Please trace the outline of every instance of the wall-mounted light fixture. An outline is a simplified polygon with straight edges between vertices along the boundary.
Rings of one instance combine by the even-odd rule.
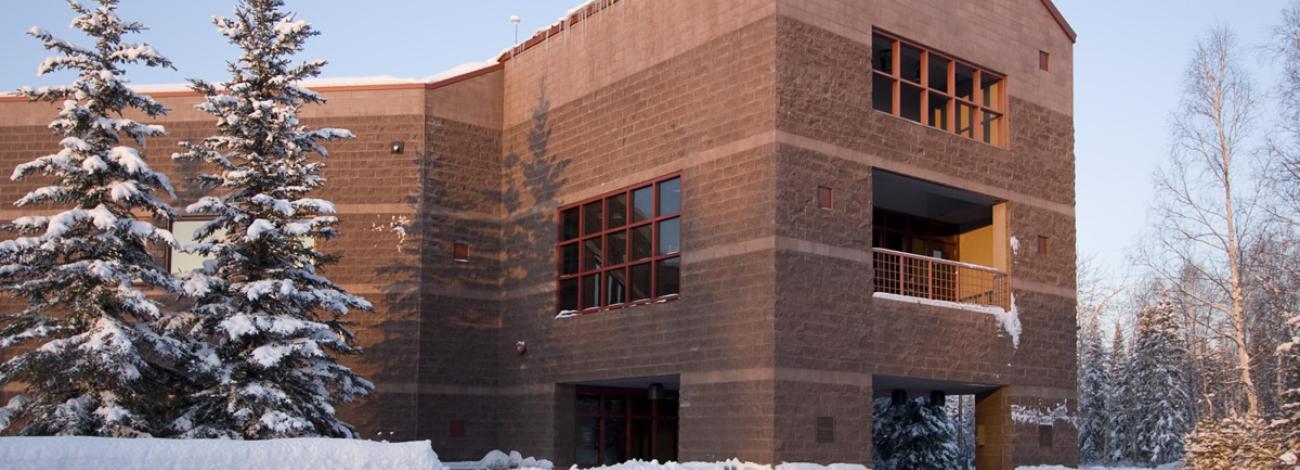
[[[404,141],[393,141],[390,145],[390,154],[402,154],[404,151]]]
[[[664,388],[662,384],[658,383],[653,383],[649,386],[648,393],[648,398],[651,400],[660,400],[664,399]]]

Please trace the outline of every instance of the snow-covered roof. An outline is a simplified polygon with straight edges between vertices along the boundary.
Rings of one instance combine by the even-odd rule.
[[[397,85],[423,85],[427,87],[434,87],[499,66],[498,62],[494,60],[465,63],[434,74],[422,77],[400,77],[388,75],[319,78],[302,81],[301,86],[314,89],[321,88]],[[188,84],[180,83],[154,84],[131,85],[130,88],[138,92],[151,94],[166,93],[186,93],[191,92]],[[0,97],[18,97],[16,92],[0,92]]]

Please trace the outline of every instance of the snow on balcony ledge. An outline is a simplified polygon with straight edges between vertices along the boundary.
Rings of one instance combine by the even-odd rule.
[[[878,299],[961,310],[992,315],[999,321],[1004,331],[1011,337],[1014,347],[1018,349],[1022,328],[1020,323],[1014,294],[1011,295],[1010,310],[995,306],[962,303],[950,301],[930,299],[883,292],[874,292],[872,297]]]

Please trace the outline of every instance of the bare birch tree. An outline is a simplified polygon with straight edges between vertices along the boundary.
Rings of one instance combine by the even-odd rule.
[[[1250,244],[1255,233],[1256,185],[1248,183],[1250,132],[1254,123],[1255,102],[1250,79],[1236,61],[1237,47],[1233,32],[1223,27],[1211,30],[1196,46],[1185,76],[1183,99],[1173,119],[1173,144],[1170,163],[1156,174],[1156,188],[1159,200],[1156,205],[1157,235],[1145,256],[1156,273],[1173,282],[1189,274],[1200,283],[1171,282],[1183,299],[1214,312],[1209,318],[1195,318],[1198,330],[1205,331],[1233,351],[1236,380],[1232,383],[1245,395],[1247,416],[1256,416],[1260,407],[1253,377],[1246,292],[1247,280],[1242,247]],[[1190,285],[1208,285],[1208,289],[1186,287]]]

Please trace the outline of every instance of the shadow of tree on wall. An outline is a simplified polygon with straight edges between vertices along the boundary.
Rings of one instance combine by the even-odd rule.
[[[553,212],[557,207],[556,195],[567,182],[566,172],[572,162],[550,151],[551,137],[551,103],[546,97],[546,83],[543,77],[539,82],[538,105],[532,110],[531,125],[526,136],[527,156],[514,152],[514,141],[507,145],[512,149],[503,159],[505,183],[501,196],[506,218],[503,232],[509,263],[502,283],[506,292],[530,288],[538,283],[553,279],[555,262],[556,224]]]

